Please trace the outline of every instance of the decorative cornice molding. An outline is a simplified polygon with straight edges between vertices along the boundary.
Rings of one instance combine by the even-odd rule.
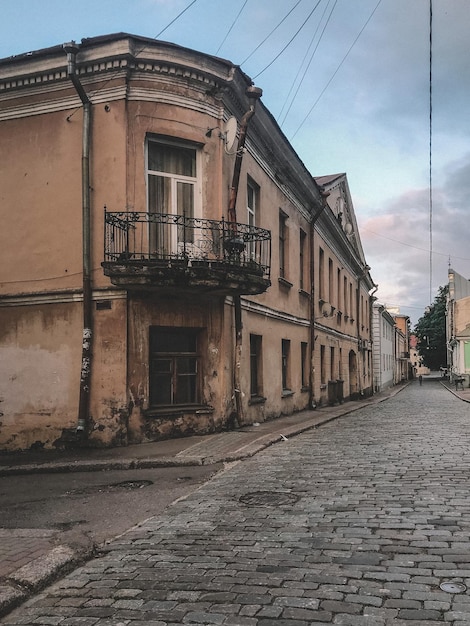
[[[83,302],[83,294],[81,290],[72,290],[70,291],[39,293],[29,293],[11,296],[0,296],[0,308],[9,307],[29,306],[49,304],[76,303]],[[92,301],[105,300],[118,300],[127,298],[127,292],[118,290],[97,290],[93,290]]]
[[[264,316],[265,317],[297,325],[297,326],[308,327],[310,326],[310,319],[303,318],[259,304],[243,298],[241,300],[243,309],[249,312]]]

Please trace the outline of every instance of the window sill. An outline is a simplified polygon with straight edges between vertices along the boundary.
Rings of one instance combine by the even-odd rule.
[[[308,386],[303,386],[300,391],[303,393],[309,392],[310,391],[310,387]]]
[[[279,277],[278,280],[279,284],[284,287],[288,289],[292,288],[293,286],[293,284],[284,278],[283,277]]]
[[[293,391],[289,389],[284,389],[282,392],[282,393],[281,397],[284,398],[290,397],[294,395],[294,391]]]
[[[266,402],[266,398],[262,396],[252,396],[249,401],[249,405],[254,405],[263,404]]]
[[[299,289],[299,295],[300,295],[305,298],[309,299],[310,298],[310,294],[306,291],[302,289]]]
[[[209,406],[201,405],[172,405],[174,406],[156,407],[151,407],[143,411],[144,416],[149,418],[165,416],[170,416],[175,417],[190,413],[198,415],[206,414],[210,414],[214,412],[214,408]]]

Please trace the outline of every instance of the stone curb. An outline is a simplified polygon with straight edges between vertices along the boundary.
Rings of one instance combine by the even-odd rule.
[[[0,585],[0,617],[4,616],[60,576],[69,572],[79,564],[90,558],[93,553],[93,549],[76,551],[69,546],[61,545],[53,548],[47,553],[35,559],[22,567],[4,579]]]
[[[107,470],[121,470],[144,469],[148,468],[205,465],[242,460],[249,457],[289,436],[294,436],[315,428],[368,406],[382,402],[402,391],[409,383],[395,389],[387,396],[373,396],[368,400],[342,406],[324,416],[318,415],[303,423],[285,427],[282,434],[278,431],[261,436],[231,453],[220,455],[210,455],[160,457],[152,459],[84,460],[66,462],[56,462],[0,467],[0,477],[41,473],[54,473],[87,472]]]
[[[456,397],[461,400],[465,402],[470,403],[470,399],[465,398],[460,395],[449,386],[441,381],[440,381],[442,386],[444,387],[451,393]]]

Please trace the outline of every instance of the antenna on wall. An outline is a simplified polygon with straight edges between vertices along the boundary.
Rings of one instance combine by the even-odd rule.
[[[236,118],[233,116],[226,121],[224,129],[225,145],[226,152],[230,153],[235,143],[237,134],[237,130],[238,126]]]

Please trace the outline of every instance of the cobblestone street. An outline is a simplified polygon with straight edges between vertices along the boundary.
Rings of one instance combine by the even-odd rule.
[[[437,381],[425,381],[421,387],[415,382],[393,398],[274,445],[246,461],[233,464],[187,498],[177,502],[159,516],[148,519],[109,544],[104,552],[7,616],[0,623],[12,625],[109,626],[159,626],[190,624],[233,626],[306,626],[310,624],[338,624],[348,626],[423,626],[445,624],[468,626],[470,619],[470,523],[470,405],[451,394]]]

